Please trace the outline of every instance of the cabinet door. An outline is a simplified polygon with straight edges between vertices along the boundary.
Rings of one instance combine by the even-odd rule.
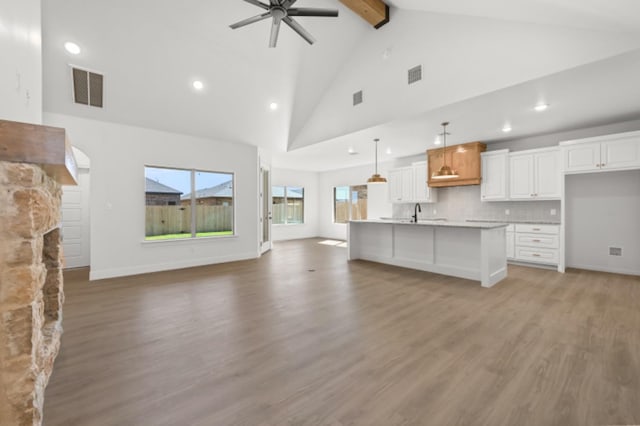
[[[509,188],[510,198],[515,199],[530,199],[534,197],[534,184],[533,180],[534,172],[534,155],[511,155],[509,165],[510,173]]]
[[[602,170],[613,169],[617,169],[636,168],[640,167],[640,138],[636,137],[637,138],[628,138],[605,142],[601,143],[601,166]]]
[[[415,202],[431,202],[431,192],[428,186],[427,181],[427,164],[413,165],[414,199]]]
[[[589,143],[574,145],[570,145],[563,148],[563,160],[565,172],[590,171],[599,170],[600,158],[600,142]]]
[[[414,189],[413,168],[411,167],[407,167],[402,169],[402,202],[408,202],[413,201],[414,195]]]
[[[509,259],[514,259],[515,257],[515,233],[513,232],[506,232],[506,257]]]
[[[481,201],[504,200],[508,199],[507,186],[507,167],[508,153],[500,154],[482,155],[482,172],[481,195]]]
[[[534,173],[535,178],[534,189],[534,198],[544,198],[548,199],[553,198],[561,199],[561,174],[559,160],[559,151],[551,151],[534,155],[535,166]]]
[[[402,191],[403,185],[402,178],[403,178],[401,169],[397,169],[393,170],[390,170],[388,174],[389,197],[389,201],[393,203],[402,201]]]

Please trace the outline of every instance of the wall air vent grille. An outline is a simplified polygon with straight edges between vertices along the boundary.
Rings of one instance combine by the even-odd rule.
[[[609,255],[612,256],[622,256],[622,248],[618,247],[609,247]]]
[[[422,67],[423,66],[419,65],[408,70],[408,84],[412,84],[422,80]]]
[[[86,70],[72,67],[73,94],[75,103],[102,108],[103,106],[103,75]]]
[[[363,94],[362,90],[353,94],[353,105],[355,106],[361,104],[363,101]]]

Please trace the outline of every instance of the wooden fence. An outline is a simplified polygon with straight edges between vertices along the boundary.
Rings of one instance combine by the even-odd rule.
[[[335,206],[335,223],[344,223],[348,222],[350,217],[352,220],[367,219],[367,199],[361,199],[356,203],[352,204],[347,201],[336,201]],[[351,209],[351,217],[349,214],[349,209]]]
[[[191,233],[191,206],[146,206],[146,237],[152,236],[172,234]],[[196,207],[196,232],[208,232],[233,231],[233,206],[218,206],[200,205]]]
[[[295,204],[289,205],[288,211],[286,204],[282,203],[280,204],[274,204],[272,208],[272,216],[274,224],[295,223],[303,223],[303,206],[300,204]],[[289,219],[286,222],[285,219]],[[290,213],[289,215],[286,213]]]

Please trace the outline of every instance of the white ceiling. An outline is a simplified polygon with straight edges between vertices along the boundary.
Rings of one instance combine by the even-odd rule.
[[[299,6],[339,8],[340,18],[298,18],[318,41],[311,47],[288,28],[282,28],[277,49],[268,49],[269,21],[264,21],[233,31],[227,25],[262,12],[259,8],[240,0],[193,0],[182,2],[166,0],[109,1],[87,0],[47,0],[43,4],[44,111],[48,111],[256,145],[272,152],[274,166],[293,169],[326,170],[373,162],[372,138],[381,137],[381,159],[388,144],[392,144],[392,158],[423,152],[432,142],[441,120],[451,120],[452,141],[495,140],[504,137],[500,129],[506,119],[513,123],[512,137],[605,123],[640,115],[637,76],[640,72],[640,2],[592,0],[457,0],[453,1],[393,0],[391,22],[376,31],[338,2],[329,0],[299,0]],[[69,63],[105,74],[105,108],[101,110],[72,104]],[[422,63],[425,80],[410,86],[406,84],[406,69]],[[70,56],[61,46],[71,39],[83,48],[79,56]],[[533,114],[530,107],[542,98],[552,105],[544,114]],[[352,107],[351,94],[364,89],[365,103]],[[195,78],[205,82],[205,90],[197,93],[190,85]],[[362,154],[346,156],[347,147],[354,146]],[[267,106],[274,101],[281,106],[275,113]]]

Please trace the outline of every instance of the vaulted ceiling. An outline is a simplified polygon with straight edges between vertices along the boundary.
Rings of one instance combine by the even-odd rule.
[[[640,116],[637,77],[640,72],[640,6],[637,1],[579,0],[447,0],[391,0],[391,21],[377,31],[335,0],[298,0],[299,6],[339,8],[340,18],[296,18],[318,40],[312,47],[286,26],[281,31],[277,49],[268,49],[269,20],[232,31],[228,25],[261,12],[258,8],[241,0],[193,0],[180,2],[165,0],[110,1],[86,0],[47,0],[43,4],[44,110],[53,112],[256,145],[269,150],[277,167],[323,170],[371,162],[371,155],[347,156],[346,149],[353,145],[369,143],[372,137],[383,137],[382,149],[391,148],[393,157],[421,152],[431,144],[440,120],[456,118],[460,138],[498,140],[503,122],[513,120],[514,134],[525,135]],[[72,103],[69,63],[105,74],[105,107],[101,110]],[[423,81],[407,85],[407,69],[422,64]],[[528,112],[539,100],[552,104],[545,119]],[[69,40],[81,45],[82,52],[74,57],[62,48]],[[364,102],[354,108],[351,94],[362,89]],[[206,85],[199,93],[190,84],[199,79]],[[268,105],[274,101],[280,106],[273,112]]]

